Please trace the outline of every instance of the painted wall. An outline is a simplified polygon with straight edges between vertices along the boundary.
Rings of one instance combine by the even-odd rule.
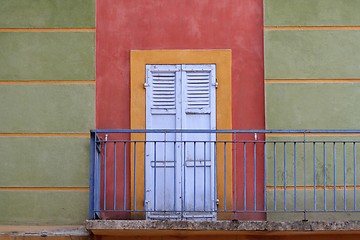
[[[360,96],[360,70],[359,66],[360,44],[358,40],[360,36],[360,18],[356,11],[360,6],[360,1],[356,0],[264,0],[265,26],[265,64],[266,128],[271,129],[360,129],[360,111],[358,105],[358,100]],[[334,214],[311,216],[309,218],[335,219],[340,218],[347,219],[360,217],[357,215],[346,216],[339,214]],[[274,215],[268,214],[270,219],[284,219],[284,215]],[[299,204],[304,204],[304,193],[299,192]],[[308,160],[306,171],[312,172],[312,163]],[[304,164],[299,162],[299,173],[304,173]],[[285,215],[290,219],[300,219],[295,215]],[[293,202],[293,194],[289,193],[289,202]],[[308,201],[314,195],[307,191]],[[328,199],[328,206],[333,205],[334,200]],[[333,171],[334,167],[329,163],[329,171]],[[268,182],[269,186],[274,181],[270,178]],[[304,156],[300,156],[300,162],[304,160]],[[327,138],[336,139],[333,135]],[[293,139],[297,136],[292,136],[288,139]],[[270,203],[272,194],[270,190]],[[320,194],[318,200],[322,201]],[[283,193],[279,191],[279,197]],[[312,181],[310,175],[308,180]]]
[[[96,74],[97,78],[96,91],[96,127],[100,129],[107,129],[130,128],[130,50],[192,49],[232,49],[232,123],[233,129],[263,129],[265,125],[264,114],[263,39],[263,0],[229,0],[223,1],[199,0],[150,0],[146,1],[138,0],[97,0],[97,50],[96,54],[97,62]],[[249,166],[249,176],[252,176],[253,169]],[[238,181],[240,186],[243,178],[239,177]],[[236,192],[241,193],[244,188],[239,188]],[[258,196],[263,193],[261,185]],[[234,171],[243,172],[240,167]],[[258,167],[260,172],[262,167],[259,163]],[[253,203],[251,196],[248,203]],[[240,201],[237,206],[244,206]],[[247,189],[255,189],[249,185]],[[244,166],[240,162],[237,166]],[[249,196],[254,195],[250,191]],[[253,183],[253,179],[248,181]],[[239,152],[239,156],[243,155]]]
[[[360,77],[359,58],[360,17],[357,11],[360,6],[359,0],[264,0],[265,26],[265,72],[263,68],[263,37],[262,0],[194,1],[169,0],[165,1],[117,0],[97,0],[97,103],[96,128],[129,128],[130,84],[129,61],[130,49],[232,49],[232,70],[233,88],[232,124],[234,129],[263,129],[266,111],[266,129],[350,129],[359,128],[360,113],[358,106]],[[88,192],[89,130],[95,126],[95,0],[2,0],[0,7],[0,117],[0,224],[80,224],[87,218]],[[284,217],[272,215],[269,219],[279,219]],[[264,108],[264,83],[266,108]]]
[[[129,128],[130,124],[129,113],[130,99],[129,92],[130,82],[129,63],[130,50],[171,49],[232,49],[233,69],[233,128],[240,129],[262,128],[264,126],[263,95],[263,80],[262,13],[262,0],[231,0],[216,2],[210,0],[198,1],[192,0],[185,2],[178,0],[159,1],[153,0],[145,2],[138,0],[131,1],[121,0],[102,0],[97,2],[97,122],[97,128]]]
[[[2,0],[0,6],[0,158],[1,162],[0,173],[0,224],[15,225],[42,225],[81,224],[88,216],[89,130],[95,127],[95,0]]]

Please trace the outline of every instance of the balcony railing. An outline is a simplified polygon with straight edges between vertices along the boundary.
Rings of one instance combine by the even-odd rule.
[[[360,200],[359,157],[360,130],[92,130],[91,135],[90,211],[90,219],[196,219],[206,220],[229,219],[281,219],[288,214],[296,219],[318,218],[323,219],[328,214],[333,218],[351,218],[360,219],[360,205],[356,203]]]

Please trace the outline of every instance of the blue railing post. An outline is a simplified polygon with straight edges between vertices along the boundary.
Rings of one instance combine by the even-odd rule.
[[[96,148],[95,133],[96,132],[90,131],[90,174],[89,185],[90,189],[89,198],[89,219],[93,219],[95,218],[94,209],[94,204],[95,198],[94,189],[95,181],[94,183],[95,169],[95,162]]]

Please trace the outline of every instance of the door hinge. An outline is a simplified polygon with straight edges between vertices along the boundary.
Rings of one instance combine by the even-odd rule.
[[[212,85],[216,87],[214,88],[218,88],[218,82],[216,78],[215,84],[214,82]]]

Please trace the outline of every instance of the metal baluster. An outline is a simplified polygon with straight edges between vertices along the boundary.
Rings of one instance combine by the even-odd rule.
[[[106,188],[107,182],[106,183],[107,177],[107,150],[106,146],[107,144],[107,139],[108,135],[106,133],[105,137],[104,146],[104,168],[103,185],[103,210],[106,210],[106,204],[107,198],[106,200],[107,186]]]
[[[263,175],[264,173],[264,180],[263,178],[264,184],[263,196],[264,212],[268,211],[267,210],[267,158],[266,160],[267,156],[267,141],[265,138],[264,145],[264,161],[263,159],[264,166],[264,170]]]
[[[193,210],[195,213],[196,209],[196,141],[194,141],[194,152],[193,150],[194,158],[194,172],[193,170],[194,174],[194,190],[193,195],[194,193],[193,198],[194,198],[193,201],[194,205]]]
[[[304,203],[304,219],[306,219],[306,198],[307,192],[306,188],[307,184],[306,179],[306,160],[307,162],[306,155],[306,134],[304,131],[303,141],[304,141],[303,145],[304,144],[303,148],[304,162],[303,178],[304,184],[304,201],[303,199]]]
[[[243,169],[244,173],[244,211],[248,210],[247,209],[247,161],[246,146],[246,142],[244,142],[244,163],[243,161],[244,167],[244,171]]]
[[[286,156],[287,158],[286,154],[287,156],[286,151],[286,142],[284,142],[284,197],[283,195],[284,201],[284,211],[288,210],[287,209],[286,189],[287,191],[286,186],[287,188],[286,183],[287,179],[286,168],[287,170],[286,165]]]
[[[346,203],[346,146],[344,141],[343,145],[343,149],[344,165],[344,197],[343,195],[344,199],[344,210],[348,209],[347,208]]]
[[[297,180],[296,182],[297,178],[297,157],[296,142],[294,142],[294,209],[296,212],[297,208]]]
[[[237,192],[238,184],[237,186],[238,181],[237,176],[237,133],[234,133],[234,162],[233,160],[234,168],[234,172],[233,170],[234,175],[234,179],[233,181],[234,185],[233,190],[234,188],[234,194],[235,198],[233,207],[234,213],[237,211],[237,201],[238,197]],[[234,219],[236,219],[235,213],[234,215]]]
[[[183,152],[182,165],[180,166],[183,166],[182,169],[184,177],[183,178],[182,190],[183,196],[181,210],[181,217],[185,216],[184,215],[184,211],[186,200],[186,188],[185,190],[186,182],[186,178],[187,180],[185,168],[186,168],[186,147],[186,143],[188,142],[184,141],[184,148]]]
[[[204,156],[203,158],[204,160],[204,197],[203,206],[205,212],[206,210],[206,141],[203,142],[204,150],[204,154],[203,152]]]
[[[217,187],[216,183],[212,187],[213,181],[209,181],[211,182],[210,187],[210,189],[213,189],[213,194],[214,194],[213,198],[214,210],[215,208],[217,212],[218,211],[217,204],[218,204],[217,197]],[[217,159],[217,143],[215,140],[213,143],[214,158]],[[214,167],[214,171],[215,175],[214,178],[216,182],[217,177],[216,178],[217,172],[217,165],[215,162]]]
[[[157,155],[157,151],[156,144],[157,146],[156,142],[157,143],[154,139],[154,144],[153,142],[154,148],[154,191],[153,195],[154,201],[153,209],[151,210],[156,211],[157,209],[156,207],[157,201],[156,197],[157,193],[156,195],[157,189],[157,159],[156,161]]]
[[[126,165],[127,159],[127,142],[125,142],[124,145],[124,212],[126,209],[126,204],[127,190],[127,185],[126,187],[127,180],[126,182],[127,178],[127,163]]]
[[[356,192],[356,187],[357,187],[356,183],[357,171],[356,166],[357,168],[356,159],[356,144],[354,141],[353,146],[353,156],[354,172],[354,210],[357,210],[357,206],[356,201],[357,203]]]
[[[117,188],[116,184],[117,184],[116,178],[117,180],[117,173],[116,156],[116,141],[114,141],[114,160],[113,158],[114,164],[114,188],[113,205],[113,209],[116,210],[116,202]]]
[[[327,211],[326,200],[326,144],[324,141],[323,145],[323,149],[324,165],[324,209],[325,213]]]
[[[174,191],[173,192],[174,199],[173,206],[174,211],[178,210],[177,209],[176,207],[177,197],[177,193],[176,195],[177,189],[177,183],[176,185],[177,173],[178,169],[177,168],[177,156],[175,155],[177,155],[176,151],[177,153],[176,146],[177,145],[176,138],[176,133],[175,135],[175,141],[173,142],[174,144],[174,170],[173,187]]]
[[[166,152],[167,144],[167,134],[168,133],[164,132],[164,140],[163,144],[164,144],[163,154],[164,156],[163,160],[164,168],[163,172],[164,172],[163,176],[164,192],[163,197],[164,209],[163,209],[165,212],[166,208],[166,196],[165,191],[167,191],[166,186],[167,181],[166,177],[167,163],[167,156]]]
[[[145,203],[144,210],[148,211],[149,209],[148,199],[147,192],[149,190],[148,185],[147,177],[148,171],[146,169],[148,164],[150,165],[150,169],[151,167],[151,161],[148,163],[149,159],[148,161],[147,154],[147,143],[148,143],[146,139],[145,138],[144,145],[144,151],[143,155],[144,163],[144,173],[143,171],[144,176],[144,180],[145,198]],[[133,167],[136,168],[136,166]]]
[[[313,174],[314,190],[314,211],[316,211],[317,207],[316,205],[317,203],[316,186],[316,144],[317,143],[313,142],[313,166],[314,170]]]
[[[276,177],[276,163],[277,159],[276,146],[276,142],[274,142],[274,151],[273,149],[274,153],[273,152],[274,156],[274,167],[273,171],[274,177],[274,211],[276,211],[277,207],[276,205],[277,201],[277,196],[276,191],[277,193]]]
[[[334,190],[333,194],[334,200],[334,211],[336,211],[336,168],[337,170],[336,163],[336,145],[334,141],[333,144],[333,154],[334,170]]]
[[[224,163],[224,172],[223,176],[224,186],[223,185],[224,189],[224,211],[226,211],[227,203],[227,197],[225,193],[226,193],[226,172],[227,164],[226,149],[226,142],[224,142],[224,157],[223,155]]]
[[[254,142],[254,211],[257,211],[257,151],[256,142]]]
[[[137,188],[136,187],[137,183],[136,181],[137,177],[136,174],[137,176],[136,172],[137,160],[136,152],[137,154],[137,143],[135,140],[134,144],[134,148],[133,152],[134,156],[134,168],[133,170],[134,174],[133,178],[134,192],[133,201],[134,211],[138,210],[137,209],[137,205],[136,192]]]

